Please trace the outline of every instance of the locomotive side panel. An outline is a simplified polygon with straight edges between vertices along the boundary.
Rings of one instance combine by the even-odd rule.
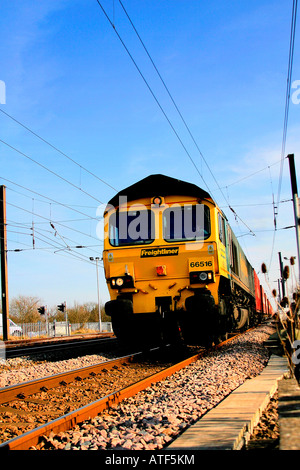
[[[263,312],[263,308],[262,295],[260,282],[256,272],[254,271],[255,292],[256,304],[256,311],[260,314],[264,313]]]

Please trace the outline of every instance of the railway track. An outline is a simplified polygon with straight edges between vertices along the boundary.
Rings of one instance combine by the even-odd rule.
[[[92,350],[99,347],[103,348],[105,346],[110,347],[114,347],[118,342],[114,335],[110,333],[102,335],[104,334],[91,337],[86,336],[48,339],[33,340],[21,341],[23,340],[5,342],[5,354],[6,358],[11,358],[23,356],[30,356],[38,354],[51,353],[57,353],[57,351],[63,353],[67,352],[70,356],[74,352],[76,353],[80,350]]]
[[[80,421],[91,414],[93,408],[99,412],[128,395],[128,389],[137,391],[147,385],[147,381],[150,375],[158,380],[157,374],[166,369],[171,362],[167,359],[158,360],[146,359],[144,353],[135,353],[130,355],[62,373],[6,387],[0,389],[0,437],[1,449],[5,441],[13,439],[19,435],[16,441],[8,445],[9,448],[28,448],[27,434],[30,433],[35,436],[45,432],[44,425],[50,421],[46,428],[52,429],[55,420],[59,418],[64,424],[63,429],[67,429],[68,425]],[[62,429],[60,421],[57,426]],[[42,426],[35,431],[36,426]],[[153,355],[157,351],[153,350]],[[118,388],[116,392],[116,383]]]
[[[141,362],[142,355],[132,355],[80,369],[71,372],[5,388],[0,390],[0,414],[2,421],[0,425],[1,441],[0,450],[9,449],[9,450],[26,449],[37,446],[43,437],[53,433],[59,433],[73,428],[77,424],[94,417],[125,399],[132,396],[169,376],[207,354],[207,351],[203,351],[174,364],[168,364],[164,361],[155,361]],[[234,339],[233,337],[216,346],[217,350]]]

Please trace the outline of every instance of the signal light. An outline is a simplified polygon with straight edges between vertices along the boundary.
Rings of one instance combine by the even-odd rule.
[[[59,311],[64,312],[66,309],[66,303],[63,303],[57,306],[57,307]]]
[[[46,308],[47,307],[44,306],[40,307],[37,309],[40,314],[43,315],[46,313]]]

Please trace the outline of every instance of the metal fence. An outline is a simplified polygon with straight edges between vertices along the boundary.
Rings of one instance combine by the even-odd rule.
[[[84,324],[78,323],[71,323],[64,321],[60,322],[54,321],[55,322],[50,322],[24,323],[16,325],[22,330],[15,331],[11,336],[23,338],[67,336],[72,334],[81,333],[94,331],[95,333],[99,331],[99,322],[89,322]],[[112,326],[111,322],[102,322],[102,332],[112,332]]]

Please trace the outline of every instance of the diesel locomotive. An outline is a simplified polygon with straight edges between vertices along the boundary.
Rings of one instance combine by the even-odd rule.
[[[103,258],[105,274],[111,300],[105,304],[105,311],[111,318],[114,334],[124,343],[131,344],[137,340],[146,345],[182,341],[187,344],[207,345],[221,340],[230,332],[254,325],[260,321],[263,315],[272,315],[272,309],[255,272],[246,257],[224,214],[208,193],[196,185],[160,174],[155,174],[147,177],[119,192],[108,203],[104,213],[104,245]]]

